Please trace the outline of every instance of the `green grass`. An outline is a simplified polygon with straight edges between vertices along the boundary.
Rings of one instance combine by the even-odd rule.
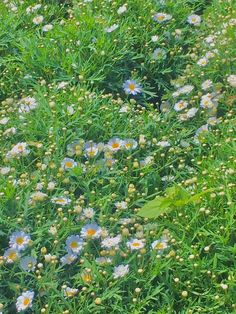
[[[15,1],[17,11],[11,10],[11,2],[1,3],[0,54],[0,251],[0,312],[12,314],[16,313],[16,299],[25,291],[35,291],[31,307],[25,313],[75,314],[100,313],[155,314],[236,313],[235,246],[235,175],[236,171],[235,154],[236,150],[235,133],[235,88],[229,82],[228,75],[236,75],[235,56],[235,0],[225,1],[182,0],[178,1],[127,1],[127,11],[120,15],[116,12],[124,3],[120,1],[94,1],[90,2],[76,1],[41,1],[42,6],[36,12],[27,14],[26,9],[36,4],[31,1]],[[142,218],[138,214],[141,207],[157,196],[164,196],[166,189],[177,184],[195,195],[210,189],[197,203],[175,208],[154,219]],[[78,257],[72,264],[63,266],[60,259],[66,254],[66,238],[79,233],[88,222],[96,222],[103,229],[99,239],[88,239]],[[4,255],[9,246],[9,240],[13,232],[21,230],[31,235],[31,240],[13,263],[8,263]],[[102,145],[115,137],[125,140],[134,139],[137,145],[133,150],[122,149],[114,153]],[[125,94],[122,83],[131,78],[142,86],[142,92],[134,96]],[[34,97],[37,107],[26,114],[18,111],[24,97]],[[93,158],[86,158],[83,144],[89,141],[99,144],[99,153]],[[24,256],[34,256],[37,260],[34,271],[26,272],[20,265]],[[102,239],[121,235],[121,241],[116,248],[104,249],[101,244]],[[28,154],[8,157],[15,144],[27,143]],[[171,20],[158,24],[152,18],[157,11],[172,14]],[[123,277],[115,279],[113,273],[117,265],[129,265],[129,272]],[[141,239],[146,246],[138,250],[130,250],[126,244],[133,238]],[[68,172],[60,164],[67,157],[73,158],[78,165]],[[187,18],[192,13],[201,15],[202,21],[199,26],[188,25]],[[213,99],[213,108],[204,108],[199,104],[208,92]],[[60,196],[69,197],[71,201],[66,207],[54,204],[52,199]],[[168,248],[154,251],[150,245],[160,238]],[[154,60],[153,53],[156,48],[164,49],[166,57]],[[188,102],[187,109],[176,111],[173,106],[180,100]],[[64,297],[65,286],[79,290],[73,297]],[[194,86],[193,90],[175,96],[177,89],[187,85]],[[95,260],[100,257],[111,258],[111,263],[101,266]],[[84,208],[94,208],[94,217],[84,217]],[[76,153],[71,154],[67,146],[78,140]],[[45,17],[41,24],[35,25],[32,21],[37,14]],[[208,53],[208,64],[201,67],[197,62]],[[189,108],[198,108],[194,118],[186,117]],[[118,28],[109,34],[103,30],[117,23]],[[53,29],[43,33],[42,26],[52,23]],[[212,84],[205,91],[201,85],[208,79]],[[209,132],[199,133],[198,129],[207,124]],[[126,201],[126,208],[117,208],[115,203]],[[166,148],[159,145],[166,141],[170,144]],[[42,200],[35,192],[44,192]],[[213,43],[205,40],[213,35]],[[90,277],[88,283],[84,279],[85,274]],[[156,34],[159,40],[151,41]],[[49,261],[47,254],[53,255]],[[67,84],[60,88],[60,83]]]

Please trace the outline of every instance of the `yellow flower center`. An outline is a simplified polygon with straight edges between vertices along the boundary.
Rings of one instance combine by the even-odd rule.
[[[28,306],[30,303],[30,299],[27,297],[25,297],[23,302],[24,306]]]
[[[78,248],[78,242],[74,241],[73,240],[70,244],[70,247],[73,249]]]
[[[63,199],[59,199],[61,198],[57,199],[56,198],[56,202],[60,203],[64,203],[66,201]]]
[[[68,169],[69,168],[73,167],[73,163],[71,161],[67,161],[66,163],[65,161],[65,165]]]
[[[23,146],[21,145],[18,146],[18,151],[21,152],[23,151]]]
[[[158,15],[158,20],[160,21],[164,20],[165,16],[164,15],[160,15],[159,17]]]
[[[93,157],[94,157],[95,153],[92,149],[89,151],[88,152],[88,156]]]
[[[22,237],[18,237],[17,239],[16,237],[16,242],[18,245],[22,245],[24,242],[24,238]]]
[[[8,256],[9,259],[12,260],[16,260],[17,256],[18,255],[14,252],[10,252]]]
[[[128,148],[131,148],[132,146],[132,144],[131,143],[127,143],[124,145]]]
[[[132,246],[137,247],[141,246],[140,245],[140,243],[136,242],[132,243]]]
[[[113,142],[111,146],[113,147],[111,148],[117,149],[115,148],[119,148],[120,144],[116,142],[114,144]]]
[[[88,283],[92,281],[92,276],[89,274],[83,274],[82,277],[83,280]]]
[[[157,243],[155,247],[155,249],[161,250],[164,249],[164,244],[162,243]]]
[[[135,84],[131,83],[130,85],[129,83],[129,89],[132,91],[136,90],[135,89]]]
[[[88,229],[87,232],[88,237],[89,236],[93,236],[96,232],[96,230],[92,229]]]

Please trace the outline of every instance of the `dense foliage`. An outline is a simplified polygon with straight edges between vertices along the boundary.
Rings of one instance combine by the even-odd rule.
[[[235,138],[236,42],[236,0],[204,0],[126,0],[40,1],[36,3],[31,0],[5,0],[0,3],[1,26],[0,31],[0,240],[0,312],[12,314],[17,312],[61,314],[112,313],[154,314],[236,313],[235,255],[236,251],[235,197],[236,149]]]

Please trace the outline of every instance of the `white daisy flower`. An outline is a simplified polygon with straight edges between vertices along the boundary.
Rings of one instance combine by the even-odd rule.
[[[44,257],[45,262],[50,263],[52,261],[53,255],[51,254],[45,254]]]
[[[197,129],[196,134],[199,134],[203,132],[208,132],[209,130],[208,129],[208,125],[206,124],[204,125],[203,125],[199,128]]]
[[[156,22],[161,23],[172,19],[172,15],[164,13],[157,13],[156,15],[155,13],[154,19]]]
[[[76,151],[80,151],[83,144],[82,141],[76,140],[74,141],[70,144],[67,145],[67,151],[68,155],[70,155],[71,156],[76,154]]]
[[[94,217],[95,213],[94,209],[90,207],[86,208],[84,208],[83,211],[83,216],[86,218],[90,219]]]
[[[15,262],[16,260],[20,258],[20,254],[18,250],[16,249],[10,248],[6,250],[3,256],[5,261],[6,261],[6,263],[10,264]]]
[[[64,89],[67,85],[68,87],[69,82],[63,81],[61,82],[57,85],[57,89]]]
[[[17,144],[6,154],[6,158],[11,158],[21,156],[25,156],[29,154],[31,150],[27,149],[27,143],[23,142],[21,142]]]
[[[208,59],[212,58],[216,55],[214,54],[216,53],[210,51],[206,52],[205,57]]]
[[[72,169],[77,166],[77,164],[73,159],[69,158],[64,158],[62,162],[61,161],[61,166],[64,170],[68,170]]]
[[[161,179],[161,181],[166,182],[170,182],[174,180],[175,178],[176,177],[169,175],[165,175],[167,176],[163,176]]]
[[[33,271],[35,270],[36,262],[37,264],[37,259],[33,257],[29,256],[24,256],[26,257],[21,258],[20,262],[20,266],[23,270],[28,272]]]
[[[157,42],[159,38],[157,35],[153,35],[155,36],[151,36],[152,43],[153,42]]]
[[[8,137],[9,136],[16,134],[16,128],[14,127],[13,127],[6,129],[3,133],[3,135]]]
[[[194,107],[190,109],[189,109],[186,114],[187,118],[191,118],[195,116],[198,111],[198,108]]]
[[[207,94],[202,96],[201,98],[200,107],[204,108],[205,109],[209,109],[213,108],[215,104],[214,103],[212,99],[212,95],[209,93]]]
[[[84,238],[93,238],[91,239],[99,238],[101,235],[101,231],[102,231],[100,227],[95,223],[91,223],[93,224],[88,224],[83,227],[81,231],[81,237]]]
[[[30,6],[26,8],[26,14],[30,14],[32,11],[32,7]]]
[[[115,267],[114,266],[113,278],[115,279],[123,277],[129,273],[129,265],[120,265]]]
[[[38,25],[42,23],[44,19],[44,17],[40,15],[33,18],[33,23],[36,25]]]
[[[130,109],[129,106],[125,105],[121,107],[119,111],[119,113],[127,113],[129,110]]]
[[[118,24],[113,24],[113,25],[107,28],[105,28],[105,32],[110,33],[117,29],[119,26]]]
[[[18,9],[18,7],[12,3],[9,3],[8,6],[11,10],[11,11],[16,12]]]
[[[112,167],[116,162],[117,164],[117,160],[112,158],[105,158],[107,159],[103,159],[103,160],[105,163],[107,167]]]
[[[205,57],[204,57],[200,59],[199,60],[197,63],[197,65],[204,67],[205,66],[208,64],[208,59]]]
[[[176,91],[172,93],[172,96],[175,98],[179,96],[180,95],[178,91]]]
[[[8,174],[11,170],[11,168],[9,167],[4,167],[0,168],[0,174],[4,175]]]
[[[152,54],[152,59],[157,60],[157,59],[161,59],[165,58],[166,54],[166,51],[165,50],[161,48],[157,48],[157,50],[156,48]]]
[[[106,146],[108,148],[112,151],[117,151],[121,149],[122,148],[124,144],[123,140],[120,139],[116,137],[111,139],[110,139]]]
[[[206,80],[201,84],[201,88],[204,90],[206,90],[210,88],[213,84],[214,83],[210,80]]]
[[[16,306],[18,312],[23,311],[27,309],[32,307],[32,303],[34,296],[34,292],[32,291],[25,291],[27,292],[23,292],[17,299]]]
[[[38,106],[38,104],[35,98],[31,97],[28,96],[28,97],[23,98],[20,100],[18,104],[19,108],[19,113],[26,113],[34,109]]]
[[[47,199],[48,195],[47,194],[40,191],[39,191],[32,193],[30,197],[29,203],[36,202],[40,201],[39,202],[46,200],[44,199]]]
[[[63,206],[67,205],[72,202],[71,201],[69,198],[63,197],[55,197],[51,199],[52,203]]]
[[[122,5],[122,6],[118,8],[117,13],[120,15],[126,12],[127,10],[127,9],[126,5]]]
[[[118,247],[120,242],[121,242],[121,235],[117,235],[116,237],[108,237],[102,240],[101,245],[104,248],[109,249],[114,247]]]
[[[136,148],[138,144],[137,141],[136,141],[133,139],[127,139],[123,141],[123,145],[126,150],[131,150]]]
[[[126,93],[128,94],[135,95],[142,92],[142,88],[141,85],[140,85],[133,80],[127,80],[123,85],[123,87]]]
[[[215,36],[211,35],[210,35],[206,37],[204,41],[208,44],[212,44],[214,42],[215,38]]]
[[[40,4],[36,4],[36,5],[32,7],[32,10],[33,12],[41,8],[42,5]]]
[[[90,141],[84,144],[84,147],[85,157],[89,158],[93,158],[94,157],[98,154],[99,150],[97,144],[94,143]]]
[[[207,124],[212,126],[216,125],[220,123],[220,119],[216,119],[218,118],[214,116],[207,119]]]
[[[185,85],[181,87],[177,90],[178,94],[179,95],[184,94],[188,95],[194,88],[194,86],[190,85]]]
[[[129,247],[132,250],[137,250],[141,249],[145,246],[145,242],[144,244],[143,240],[137,239],[131,239],[131,240],[127,242],[128,249]]]
[[[15,233],[14,231],[10,237],[9,246],[14,249],[16,249],[20,251],[25,249],[28,245],[30,241],[30,235],[25,233],[26,232],[20,231],[16,231]]]
[[[181,111],[186,108],[187,108],[188,104],[188,102],[181,100],[175,104],[174,107],[175,111],[179,112],[180,111]]]
[[[151,246],[153,250],[157,250],[158,252],[158,253],[162,251],[168,247],[168,242],[166,238],[161,238],[161,239],[154,241],[151,245]]]
[[[69,265],[73,263],[78,257],[76,254],[70,253],[68,253],[66,254],[60,258],[60,261],[63,266],[65,265]]]
[[[79,235],[70,235],[66,240],[66,248],[69,253],[71,252],[74,253],[78,254],[82,250],[84,242]]]
[[[127,209],[127,202],[125,201],[120,201],[122,202],[117,202],[115,203],[115,207],[118,209]]]
[[[47,186],[47,190],[52,191],[55,189],[56,183],[51,181],[50,181]]]
[[[227,78],[227,82],[228,82],[230,86],[235,87],[236,87],[236,75],[229,75]]]
[[[53,25],[52,24],[48,24],[44,26],[43,25],[42,30],[43,32],[47,32],[53,29]]]
[[[4,118],[0,120],[0,124],[2,125],[6,125],[8,123],[9,119],[10,118],[5,117]]]
[[[159,146],[165,148],[163,147],[167,147],[171,146],[169,142],[167,141],[160,141],[156,144]]]
[[[74,297],[78,292],[80,290],[72,288],[68,287],[67,286],[64,290],[64,296],[70,298],[70,297]]]
[[[195,26],[199,26],[201,22],[201,17],[199,15],[193,14],[194,15],[190,15],[187,20],[189,24],[191,24]]]
[[[153,163],[154,161],[154,157],[152,156],[147,156],[145,159],[140,161],[140,166],[143,167],[144,167]]]

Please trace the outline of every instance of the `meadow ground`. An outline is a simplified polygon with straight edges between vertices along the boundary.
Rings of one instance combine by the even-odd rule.
[[[145,0],[94,0],[62,1],[3,0],[0,4],[0,207],[0,313],[93,314],[105,313],[146,314],[236,314],[236,224],[235,220],[236,168],[235,116],[236,90],[236,0]]]

